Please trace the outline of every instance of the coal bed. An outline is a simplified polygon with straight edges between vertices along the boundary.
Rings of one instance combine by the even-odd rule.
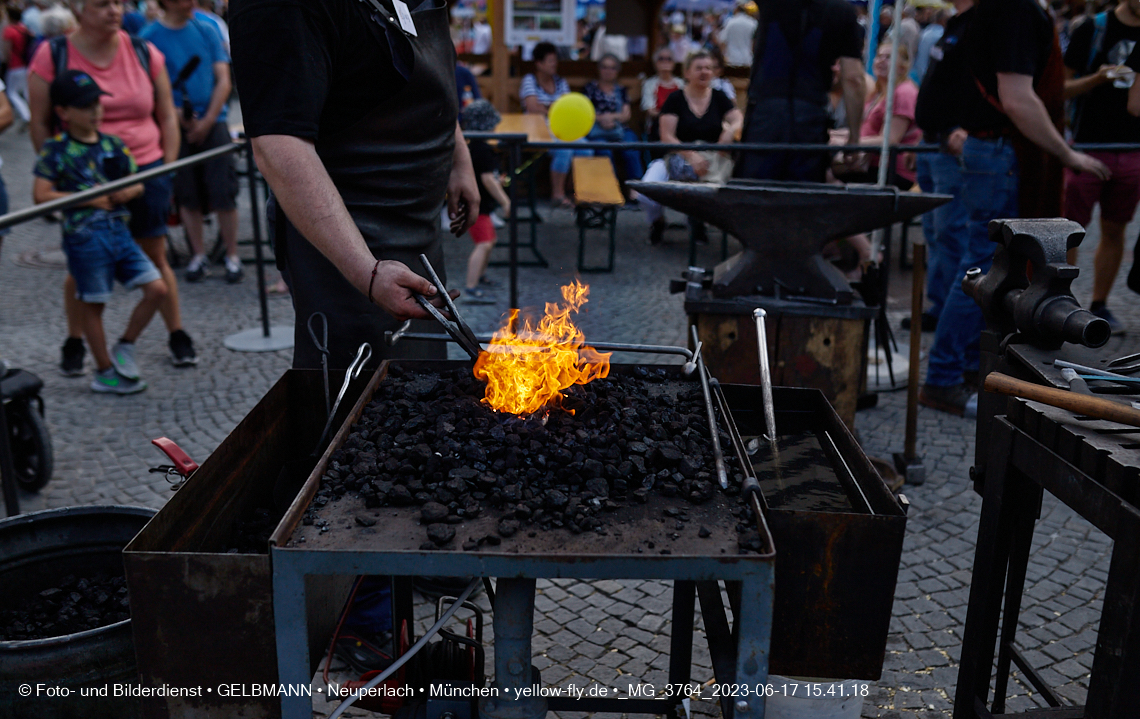
[[[94,573],[88,576],[68,575],[52,582],[52,586],[43,588],[33,587],[31,591],[7,591],[5,600],[0,607],[0,641],[20,641],[62,636],[110,625],[130,618],[128,591],[124,576],[101,573]]]
[[[370,535],[387,549],[516,552],[573,551],[669,554],[674,553],[726,554],[763,550],[750,509],[738,499],[743,475],[731,471],[729,488],[722,491],[717,483],[708,416],[699,382],[661,368],[614,366],[609,377],[567,389],[560,406],[527,418],[496,412],[481,403],[485,388],[468,367],[432,371],[404,369],[394,362],[342,444],[332,453],[315,496],[290,542],[313,549],[340,545],[350,532],[356,545]],[[728,433],[720,429],[721,446],[732,448]]]

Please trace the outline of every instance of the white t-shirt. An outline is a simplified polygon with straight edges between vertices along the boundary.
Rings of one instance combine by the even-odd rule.
[[[473,31],[473,41],[472,50],[473,54],[486,54],[491,51],[492,43],[492,28],[488,23],[483,22],[474,24]]]
[[[746,13],[738,12],[732,16],[725,26],[721,34],[721,38],[725,43],[725,60],[727,65],[750,67],[753,61],[753,42],[755,33],[759,22]]]

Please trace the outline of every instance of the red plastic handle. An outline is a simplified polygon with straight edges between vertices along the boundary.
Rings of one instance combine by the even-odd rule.
[[[179,473],[184,477],[189,477],[199,466],[174,441],[165,437],[161,437],[153,440],[151,442],[170,458]]]

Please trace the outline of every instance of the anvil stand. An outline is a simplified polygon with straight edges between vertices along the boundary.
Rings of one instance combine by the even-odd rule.
[[[858,398],[865,381],[869,322],[879,314],[879,307],[865,304],[838,270],[819,253],[833,240],[907,220],[950,201],[949,196],[909,193],[876,186],[734,180],[725,185],[672,182],[630,182],[629,186],[662,204],[713,225],[739,238],[744,248],[709,272],[694,267],[671,286],[675,292],[685,292],[685,307],[691,324],[697,325],[709,369],[724,382],[757,384],[757,338],[751,312],[761,307],[769,314],[769,349],[775,384],[821,389],[848,427],[853,427]]]

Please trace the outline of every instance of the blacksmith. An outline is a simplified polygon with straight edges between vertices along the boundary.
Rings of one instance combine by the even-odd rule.
[[[407,318],[427,318],[412,294],[436,295],[432,283],[420,276],[419,254],[425,253],[440,274],[443,267],[439,217],[446,198],[453,233],[462,234],[475,222],[480,202],[471,160],[457,121],[456,58],[449,32],[447,4],[442,0],[339,0],[235,0],[230,4],[232,54],[247,133],[252,139],[256,160],[273,193],[269,214],[282,273],[291,290],[296,312],[294,367],[320,367],[320,360],[304,326],[313,312],[323,311],[329,320],[330,367],[347,367],[361,341],[370,341],[376,351],[385,350],[380,338]],[[444,356],[445,345],[422,345],[417,356]]]

